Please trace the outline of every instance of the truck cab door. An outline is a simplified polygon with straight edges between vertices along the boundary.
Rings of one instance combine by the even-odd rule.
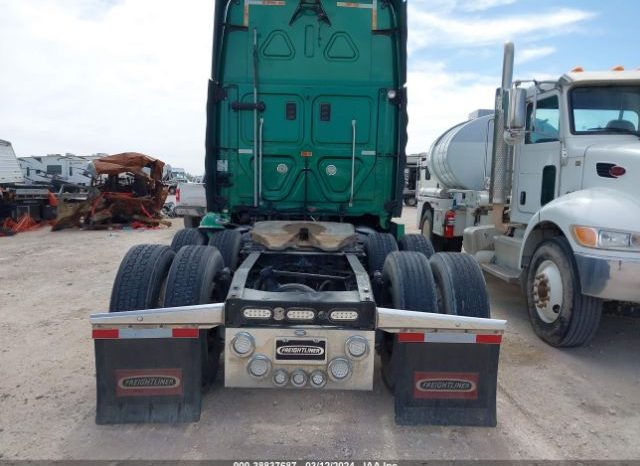
[[[538,97],[536,109],[531,101],[527,106],[527,120],[525,141],[519,148],[519,155],[517,163],[517,183],[514,190],[515,199],[511,202],[516,205],[516,211],[523,214],[521,219],[513,218],[517,221],[527,221],[527,216],[536,212],[544,205],[556,197],[557,189],[557,181],[561,151],[560,134],[560,120],[559,97],[557,93],[547,93]]]

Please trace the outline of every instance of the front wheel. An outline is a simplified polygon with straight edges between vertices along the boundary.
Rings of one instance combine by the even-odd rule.
[[[530,321],[535,332],[543,340],[552,346],[563,347],[581,346],[589,342],[595,334],[599,323],[602,311],[602,300],[582,294],[572,251],[568,241],[562,237],[556,237],[542,243],[534,253],[528,268],[526,291],[528,310]]]

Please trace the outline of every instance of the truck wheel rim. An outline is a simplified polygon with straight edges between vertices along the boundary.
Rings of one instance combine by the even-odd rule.
[[[549,324],[555,322],[558,318],[562,309],[563,287],[561,273],[555,263],[549,260],[545,260],[538,266],[533,283],[532,295],[536,311],[540,319],[544,322]]]

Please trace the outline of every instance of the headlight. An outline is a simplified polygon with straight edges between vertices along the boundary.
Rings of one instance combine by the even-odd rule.
[[[575,239],[580,245],[591,248],[615,250],[640,250],[640,233],[634,233],[583,226],[573,226],[573,233]]]
[[[631,235],[628,233],[624,233],[612,231],[602,230],[599,233],[598,243],[600,247],[607,249],[612,248],[626,248],[630,247],[630,243]]]
[[[368,342],[364,337],[355,335],[348,338],[345,343],[345,348],[347,355],[354,359],[358,359],[362,358],[367,355],[369,348]]]
[[[250,375],[256,378],[262,378],[268,375],[271,369],[271,362],[267,356],[260,354],[258,354],[252,358],[248,365],[247,369]]]
[[[242,357],[246,357],[250,356],[253,352],[255,348],[255,342],[253,338],[249,333],[244,332],[240,332],[236,334],[231,343],[231,347],[233,351],[237,356]]]

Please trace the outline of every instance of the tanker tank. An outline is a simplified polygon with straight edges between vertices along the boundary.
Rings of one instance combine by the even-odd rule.
[[[493,137],[493,114],[482,114],[479,110],[469,115],[472,119],[454,126],[441,135],[431,146],[427,160],[427,165],[430,171],[440,182],[441,188],[479,191],[487,189],[486,182],[491,172],[491,157]],[[483,115],[476,118],[472,118],[477,115]]]

